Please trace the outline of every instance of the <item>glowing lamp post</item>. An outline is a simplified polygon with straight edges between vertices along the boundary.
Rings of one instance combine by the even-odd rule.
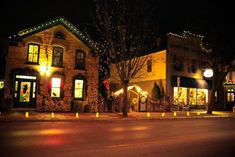
[[[213,70],[211,69],[207,69],[203,72],[203,76],[207,78],[209,78],[213,77]]]

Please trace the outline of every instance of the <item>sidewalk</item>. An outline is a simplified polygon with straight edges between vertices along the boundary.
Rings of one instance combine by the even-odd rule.
[[[98,113],[100,114],[94,113],[80,113],[82,114],[70,113],[43,112],[29,111],[28,114],[28,118],[26,112],[22,112],[13,111],[15,112],[5,113],[1,113],[0,116],[0,122],[12,122],[33,121],[71,121],[92,120],[162,120],[183,119],[190,119],[211,118],[235,118],[235,113],[231,112],[213,111],[213,114],[211,115],[206,114],[206,111],[192,111],[186,112],[188,111],[168,112],[132,112],[128,114],[128,117],[124,117],[123,118],[122,113]]]

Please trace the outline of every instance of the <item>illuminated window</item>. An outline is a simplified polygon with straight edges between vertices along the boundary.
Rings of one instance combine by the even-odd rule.
[[[73,86],[73,95],[75,99],[77,99],[84,100],[86,95],[86,78],[82,76],[76,76],[75,78],[74,76],[73,83],[74,81]]]
[[[77,98],[82,99],[84,96],[84,89],[83,91],[84,84],[84,80],[75,79],[74,95],[74,98]]]
[[[77,50],[76,53],[76,61],[75,62],[76,66],[75,64],[76,68],[84,70],[85,68],[85,52],[81,50]]]
[[[181,105],[187,105],[187,88],[181,87],[180,86],[178,91],[178,87],[174,87],[174,99],[175,103],[179,103]]]
[[[189,88],[189,105],[196,105],[196,99],[197,101],[196,94],[196,88]]]
[[[208,102],[208,89],[197,89],[197,104],[200,105],[206,105]]]
[[[228,103],[229,102],[233,102],[235,98],[235,93],[233,93],[234,91],[234,89],[228,89],[227,98]]]
[[[52,66],[61,67],[63,66],[63,48],[59,47],[54,47],[53,50],[52,65]]]
[[[28,46],[27,61],[29,63],[38,63],[39,57],[39,45],[35,44],[29,44]]]
[[[4,81],[0,81],[0,89],[3,89],[4,87]]]
[[[59,98],[61,94],[61,78],[52,78],[51,91],[51,97]]]
[[[151,72],[152,70],[152,60],[150,58],[147,62],[147,72]]]

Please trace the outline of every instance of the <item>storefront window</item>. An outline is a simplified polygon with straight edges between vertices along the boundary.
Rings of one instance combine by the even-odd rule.
[[[235,98],[233,97],[235,97],[235,93],[232,92],[235,90],[231,89],[227,89],[229,90],[227,91],[232,93],[227,93],[227,101],[229,102],[233,102]]]
[[[206,105],[208,102],[208,89],[198,89],[197,92],[197,104],[200,105]]]
[[[196,105],[196,99],[197,101],[196,94],[196,88],[189,88],[189,105]]]
[[[180,86],[178,91],[178,87],[174,87],[174,100],[177,104],[178,103],[182,105],[186,105],[187,103],[187,88],[181,87]],[[176,100],[180,99],[179,100],[179,101]]]

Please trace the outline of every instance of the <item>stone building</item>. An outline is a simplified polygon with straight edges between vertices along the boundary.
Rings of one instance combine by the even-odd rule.
[[[71,107],[79,109],[79,107],[81,112],[86,105],[88,109],[90,104],[96,105],[98,97],[98,70],[99,58],[96,54],[97,50],[95,43],[65,18],[61,17],[46,22],[26,29],[21,31],[16,36],[9,37],[10,41],[6,62],[5,85],[5,89],[4,98],[13,98],[13,108],[31,108],[40,111],[71,111]]]
[[[203,75],[203,73],[206,67],[206,63],[208,59],[205,54],[212,50],[205,48],[206,46],[203,42],[203,36],[193,34],[185,30],[182,35],[170,33],[167,34],[167,48],[160,51],[148,54],[147,57],[149,58],[145,67],[137,74],[136,78],[131,80],[129,90],[130,106],[134,106],[134,111],[148,111],[155,110],[151,103],[152,102],[152,94],[153,88],[157,85],[160,90],[160,100],[170,105],[176,109],[202,108],[206,108],[208,101],[210,89],[211,81],[210,79],[206,79]],[[110,82],[111,90],[116,96],[122,93],[120,86],[118,91],[118,85],[116,68],[112,64],[111,69],[111,77]]]

